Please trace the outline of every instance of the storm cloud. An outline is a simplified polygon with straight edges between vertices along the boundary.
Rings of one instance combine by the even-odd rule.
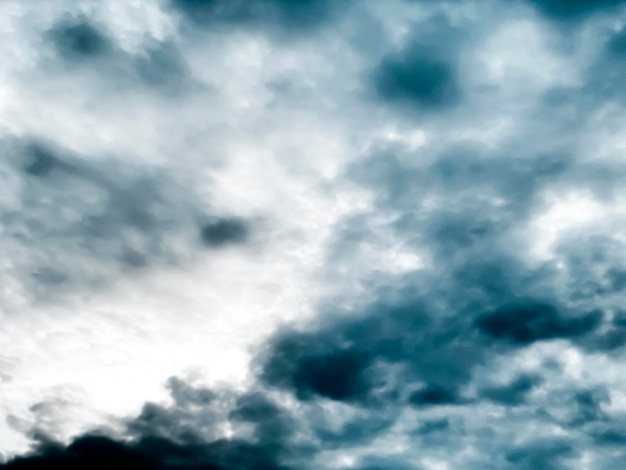
[[[623,161],[625,15],[623,1],[403,1],[170,0],[161,2],[58,2],[40,9],[20,1],[1,4],[0,49],[7,60],[0,72],[1,151],[0,312],[2,317],[0,369],[1,469],[96,468],[267,470],[342,469],[615,469],[626,465],[623,363],[626,323],[622,299],[626,284],[624,221],[626,167]]]

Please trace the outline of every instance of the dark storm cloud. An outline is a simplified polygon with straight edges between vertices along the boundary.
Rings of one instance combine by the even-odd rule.
[[[243,442],[224,440],[217,441],[207,444],[177,444],[164,438],[148,438],[130,443],[122,442],[101,436],[85,436],[75,440],[68,446],[48,446],[37,456],[18,458],[0,467],[9,470],[42,470],[52,468],[81,469],[162,470],[279,470],[287,468],[276,464],[273,456],[257,446]]]
[[[12,470],[32,470],[55,468],[75,469],[92,468],[100,469],[111,468],[129,469],[134,468],[145,470],[159,468],[157,462],[149,456],[111,440],[101,437],[85,437],[78,439],[66,448],[60,445],[50,445],[43,448],[37,456],[18,458],[2,467]]]
[[[270,359],[264,367],[263,378],[270,384],[294,390],[300,399],[306,399],[316,394],[335,400],[357,400],[366,395],[372,385],[365,375],[366,370],[371,364],[371,355],[369,351],[352,348],[342,348],[327,344],[323,333],[316,335],[293,333],[285,333],[273,346]]]
[[[448,317],[437,319],[426,301],[394,305],[376,304],[369,307],[367,313],[353,319],[331,322],[314,331],[302,332],[286,332],[278,335],[269,350],[261,378],[269,385],[291,391],[302,400],[310,400],[317,397],[364,406],[373,410],[390,405],[397,406],[405,402],[422,407],[462,403],[467,401],[459,396],[459,389],[470,380],[473,367],[484,362],[489,344],[478,337],[465,319]]]
[[[307,425],[295,420],[288,409],[261,392],[257,391],[238,396],[216,392],[210,404],[205,402],[199,408],[197,400],[180,399],[173,393],[176,402],[170,407],[147,404],[138,417],[128,421],[128,434],[132,437],[122,441],[99,432],[89,433],[76,438],[68,446],[52,441],[40,432],[33,432],[37,444],[31,453],[0,465],[0,469],[46,469],[60,465],[72,468],[138,468],[167,470],[182,469],[248,470],[265,469],[269,470],[309,468],[307,461],[326,448],[332,449],[350,445],[362,444],[382,432],[383,427],[364,420],[348,425],[340,433],[318,430],[315,437],[300,443],[298,436]],[[229,422],[237,434],[243,434],[228,439],[218,436],[213,432]],[[181,386],[181,381],[174,379],[170,381],[170,389]],[[383,460],[372,457],[364,460],[368,465]],[[241,429],[241,424],[252,427],[251,433]],[[187,392],[196,395],[192,386],[185,385]]]
[[[240,396],[234,400],[231,392],[220,393],[193,387],[178,379],[174,378],[167,382],[175,402],[170,408],[147,403],[139,416],[127,422],[129,439],[124,440],[116,439],[102,432],[94,432],[77,437],[67,446],[53,441],[39,433],[35,432],[36,446],[30,455],[16,458],[0,466],[4,470],[67,468],[174,470],[210,469],[215,470],[278,470],[292,468],[281,464],[279,460],[291,456],[298,448],[294,445],[290,454],[285,447],[290,441],[290,419],[287,412],[259,393]],[[216,430],[229,421],[235,425],[241,422],[252,423],[255,429],[250,437],[226,439],[218,436]]]
[[[494,312],[477,318],[476,325],[481,331],[495,339],[523,345],[542,340],[560,338],[574,338],[588,334],[597,328],[601,324],[602,318],[601,312],[595,311],[578,318],[572,318],[562,317],[554,306],[539,303],[529,302],[503,306]]]

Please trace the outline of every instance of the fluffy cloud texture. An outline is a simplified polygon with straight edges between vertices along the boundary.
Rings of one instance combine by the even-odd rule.
[[[139,0],[7,2],[0,3],[0,148],[0,250],[0,430],[1,470],[111,468],[182,470],[618,469],[626,466],[626,382],[623,361],[626,345],[625,166],[622,124],[626,124],[626,1],[470,0]]]

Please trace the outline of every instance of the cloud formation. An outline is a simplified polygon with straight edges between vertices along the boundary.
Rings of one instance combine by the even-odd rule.
[[[621,299],[625,283],[622,141],[623,2],[617,1],[391,1],[382,8],[380,2],[170,0],[93,6],[58,2],[28,21],[29,6],[18,6],[2,31],[10,64],[0,77],[3,116],[14,119],[2,129],[3,162],[0,171],[9,189],[0,191],[1,245],[7,256],[0,269],[7,286],[0,293],[7,330],[0,338],[19,338],[0,363],[5,434],[13,439],[0,469],[97,468],[191,469],[516,469],[619,468],[626,463],[621,363],[626,342],[626,322]],[[30,106],[41,100],[52,117],[42,120]],[[112,396],[109,406],[97,406],[95,397]]]

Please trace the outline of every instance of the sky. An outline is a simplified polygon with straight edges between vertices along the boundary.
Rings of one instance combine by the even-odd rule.
[[[613,470],[626,468],[626,158],[626,89],[626,0],[0,0],[0,470],[94,469],[179,470]]]

